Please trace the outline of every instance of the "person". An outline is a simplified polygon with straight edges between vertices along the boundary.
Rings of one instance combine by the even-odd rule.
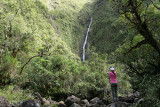
[[[115,103],[118,99],[117,96],[117,83],[116,74],[117,74],[114,68],[115,67],[111,67],[109,68],[111,72],[107,71],[107,73],[110,77],[110,81],[112,93],[113,99]]]

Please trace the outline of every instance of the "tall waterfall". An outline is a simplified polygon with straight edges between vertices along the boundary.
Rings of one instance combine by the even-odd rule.
[[[88,37],[88,36],[90,29],[90,28],[92,24],[92,17],[90,20],[90,24],[89,24],[85,38],[85,40],[83,46],[83,61],[85,61],[85,49]]]

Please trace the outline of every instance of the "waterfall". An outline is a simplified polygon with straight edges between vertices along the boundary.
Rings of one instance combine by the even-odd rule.
[[[90,20],[90,24],[89,24],[85,38],[85,40],[83,46],[83,58],[82,56],[84,62],[85,60],[85,49],[88,37],[88,36],[90,29],[90,28],[92,24],[92,17]]]

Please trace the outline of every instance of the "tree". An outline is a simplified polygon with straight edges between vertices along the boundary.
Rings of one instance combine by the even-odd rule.
[[[160,13],[159,9],[157,9],[158,4],[152,4],[154,3],[147,0],[113,0],[114,7],[121,16],[120,19],[121,19],[121,23],[125,23],[127,28],[130,33],[132,32],[132,36],[131,37],[127,36],[125,39],[124,44],[117,48],[116,52],[113,57],[117,56],[117,61],[119,61],[125,65],[127,69],[126,70],[131,77],[132,77],[131,82],[133,86],[134,90],[138,90],[141,91],[144,96],[152,102],[148,102],[148,103],[158,105],[155,101],[159,102],[160,98],[156,95],[160,93],[160,86],[156,84],[159,79],[158,77],[160,74],[160,46],[159,37],[160,31],[159,33],[160,27],[160,18],[159,20]]]
[[[158,65],[154,65],[158,67],[157,72],[160,70],[160,51],[159,40],[156,39],[154,30],[150,28],[153,26],[148,24],[153,23],[156,21],[151,18],[154,16],[149,15],[149,8],[151,5],[149,3],[145,2],[147,0],[140,0],[142,1],[134,0],[126,0],[122,1],[116,0],[114,2],[116,3],[119,8],[120,9],[118,9],[121,14],[122,15],[127,19],[132,26],[137,32],[137,33],[141,34],[144,38],[143,40],[139,42],[135,45],[130,48],[126,54],[130,52],[134,49],[136,49],[140,47],[145,44],[148,44],[152,46],[158,54],[158,60],[159,58]],[[157,26],[159,26],[158,24]]]

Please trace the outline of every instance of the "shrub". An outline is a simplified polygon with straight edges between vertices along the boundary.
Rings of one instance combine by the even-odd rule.
[[[10,52],[8,51],[6,51],[0,58],[0,87],[4,86],[10,83],[12,79],[17,72],[17,67],[19,62],[18,62],[16,58],[13,58]]]
[[[10,103],[15,103],[25,101],[25,100],[33,98],[31,95],[30,97],[28,93],[31,91],[27,90],[29,91],[25,90],[27,91],[22,90],[18,90],[14,91],[14,87],[17,87],[13,85],[9,85],[11,86],[7,86],[2,89],[0,89],[0,96],[3,96],[8,99]]]

